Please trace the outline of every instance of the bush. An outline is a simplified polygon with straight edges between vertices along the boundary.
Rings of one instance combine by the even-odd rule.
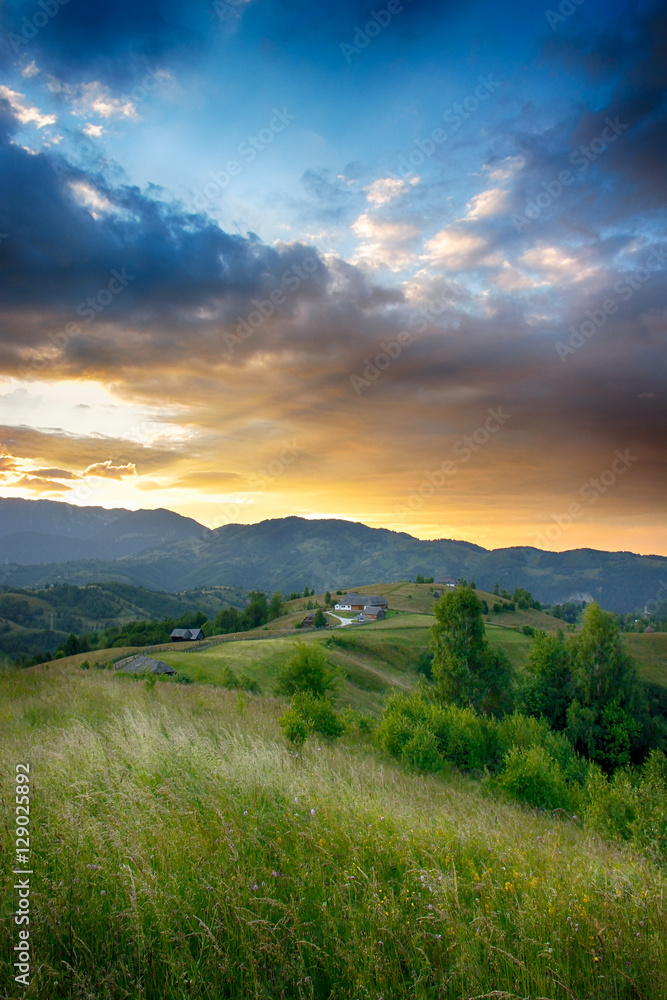
[[[306,644],[301,642],[295,646],[295,654],[280,670],[275,694],[291,696],[299,691],[308,691],[317,696],[324,697],[328,690],[333,690],[338,672],[329,667],[325,654],[321,647],[313,643]]]
[[[549,810],[562,809],[571,811],[573,806],[572,794],[559,765],[542,747],[536,746],[525,749],[514,746],[506,756],[504,770],[495,780],[494,784],[515,799],[536,807]]]
[[[423,720],[423,711],[415,717],[415,710],[418,706],[415,696],[409,697],[395,694],[390,697],[383,715],[377,727],[375,735],[378,746],[393,757],[400,757],[405,746],[410,740],[417,722]]]
[[[278,720],[284,735],[288,743],[295,747],[301,747],[312,731],[313,727],[311,722],[303,717],[296,709],[289,708]]]
[[[298,692],[293,695],[291,703],[291,709],[299,714],[308,721],[314,731],[323,736],[333,738],[337,738],[343,735],[346,727],[343,718],[334,708],[330,701],[324,698],[317,697],[308,692]]]
[[[419,772],[433,772],[441,768],[443,761],[438,749],[435,735],[426,723],[418,723],[410,738],[403,748],[401,756],[403,760]]]
[[[444,726],[441,738],[441,752],[444,758],[465,771],[482,771],[488,768],[495,769],[498,765],[502,755],[497,723],[479,716],[471,709],[449,705],[440,710]]]
[[[631,840],[638,812],[638,796],[628,771],[618,771],[610,781],[596,764],[590,764],[589,769],[589,779],[585,788],[586,796],[585,817],[586,825],[612,839]]]
[[[228,665],[224,665],[222,671],[220,682],[221,686],[231,690],[242,690],[257,694],[261,694],[261,689],[257,681],[246,674],[242,674],[238,676],[230,669]]]
[[[641,769],[620,769],[609,779],[596,764],[589,764],[589,779],[586,786],[585,820],[587,825],[610,838],[632,841],[638,847],[646,851],[659,862],[667,860],[667,758],[663,752],[654,749]]]

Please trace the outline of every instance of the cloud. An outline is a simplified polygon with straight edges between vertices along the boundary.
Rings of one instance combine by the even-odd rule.
[[[483,236],[453,228],[446,228],[441,230],[426,242],[424,259],[430,260],[433,265],[453,270],[464,270],[477,265],[482,261],[483,254],[488,246],[487,241]]]
[[[472,198],[466,207],[467,208],[465,219],[470,220],[475,220],[497,215],[506,210],[509,195],[507,191],[501,188],[495,187],[481,192]]]
[[[39,478],[25,475],[20,479],[9,484],[13,488],[17,488],[26,489],[38,493],[46,492],[53,493],[62,493],[72,489],[70,486],[56,481],[43,478]]]
[[[193,61],[199,58],[220,23],[209,0],[196,0],[186,5],[177,0],[114,0],[113,4],[70,3],[61,5],[56,15],[51,17],[47,29],[36,32],[29,42],[22,35],[23,17],[31,18],[36,8],[33,0],[5,0],[0,17],[0,29],[5,37],[10,33],[18,39],[14,47],[18,56],[28,51],[42,70],[68,82],[84,83],[94,79],[113,86],[128,86],[166,55],[172,62]]]
[[[60,94],[71,106],[72,112],[75,116],[84,117],[96,115],[106,120],[117,119],[137,119],[136,105],[133,101],[123,97],[114,97],[109,88],[99,81],[93,81],[72,86],[51,77],[48,88],[54,93]]]
[[[34,123],[36,127],[41,129],[48,125],[54,124],[57,120],[55,115],[46,115],[41,113],[38,108],[28,104],[24,95],[4,85],[0,85],[0,101],[5,100],[19,123],[26,124]]]
[[[366,188],[367,194],[367,199],[371,204],[379,206],[388,203],[397,197],[405,190],[406,186],[405,182],[399,179],[387,178],[382,178],[373,182]]]
[[[32,474],[36,476],[70,480],[80,479],[81,477],[67,470],[55,468],[50,468],[46,469],[42,469],[32,470]]]
[[[137,471],[136,467],[132,462],[125,465],[113,465],[112,461],[108,461],[96,463],[87,467],[83,473],[83,477],[100,477],[120,480],[128,476],[137,476]]]
[[[354,264],[361,264],[376,269],[387,269],[393,271],[399,271],[408,267],[415,258],[409,246],[420,234],[419,228],[412,223],[389,219],[379,219],[366,211],[356,219],[351,228],[361,241],[354,253],[352,260]]]

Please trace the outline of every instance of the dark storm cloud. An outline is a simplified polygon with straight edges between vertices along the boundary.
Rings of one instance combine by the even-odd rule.
[[[63,80],[80,83],[94,78],[111,85],[127,85],[165,56],[171,61],[181,58],[192,60],[206,43],[211,31],[219,22],[212,4],[205,0],[183,3],[178,0],[105,0],[92,4],[84,0],[45,0],[42,7],[33,0],[7,0],[0,15],[0,32],[4,39],[3,58],[10,62],[23,55],[36,60],[39,66]]]

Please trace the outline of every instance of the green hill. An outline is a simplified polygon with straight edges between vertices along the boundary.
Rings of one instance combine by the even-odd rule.
[[[106,582],[81,587],[63,583],[40,589],[13,589],[7,586],[0,587],[0,653],[12,659],[18,654],[34,654],[51,653],[73,633],[78,635],[99,631],[138,620],[155,621],[202,611],[212,618],[222,607],[243,606],[247,600],[247,592],[240,588],[220,587],[201,588],[181,594],[168,593],[116,582]]]
[[[511,804],[454,771],[434,778],[408,773],[373,749],[367,736],[349,736],[340,744],[310,741],[297,756],[286,748],[276,721],[285,703],[198,684],[144,683],[106,671],[81,671],[59,661],[51,666],[0,672],[0,759],[11,764],[28,762],[30,770],[32,853],[30,939],[35,948],[30,991],[16,991],[11,963],[17,930],[9,919],[1,924],[0,987],[4,996],[165,1000],[229,1000],[252,998],[471,1000],[479,997],[602,1000],[656,1000],[667,993],[667,939],[664,933],[665,873],[635,848],[612,843],[573,820]],[[388,664],[394,643],[419,631],[406,614],[402,630],[372,625],[357,632]],[[220,644],[226,655],[261,655],[283,639]],[[18,907],[13,877],[0,886],[0,904],[7,915]],[[5,857],[14,857],[15,830],[4,822],[0,839]],[[190,657],[204,664],[206,651]],[[306,640],[326,641],[334,632]],[[396,670],[396,682],[410,675]]]
[[[331,616],[332,625],[324,630],[297,629],[307,612],[307,603],[324,605],[324,594],[294,600],[286,604],[287,613],[264,626],[238,635],[212,637],[202,645],[194,644],[189,651],[182,645],[170,644],[143,648],[145,652],[154,651],[190,680],[215,684],[221,683],[225,667],[244,673],[257,682],[263,692],[270,693],[279,667],[291,656],[295,641],[312,641],[327,644],[330,661],[340,667],[345,679],[338,698],[341,704],[379,714],[387,694],[393,689],[406,689],[417,684],[419,658],[429,647],[435,586],[402,582],[358,588],[360,593],[381,593],[388,599],[390,610],[386,619],[361,625],[353,624],[341,629]],[[555,633],[566,625],[559,620],[533,609],[527,609],[484,615],[489,643],[503,648],[518,669],[523,666],[530,650],[530,635],[523,631],[525,626]],[[624,633],[623,638],[646,681],[667,688],[667,633],[642,634]],[[85,660],[92,664],[116,660],[132,651],[131,647],[80,654],[57,662],[78,665]],[[507,603],[487,592],[477,591],[479,597],[492,607],[494,602]]]

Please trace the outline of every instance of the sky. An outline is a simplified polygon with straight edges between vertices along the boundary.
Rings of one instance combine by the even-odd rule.
[[[664,387],[667,314],[666,139],[667,15],[661,4],[562,0],[551,7],[530,3],[325,0],[317,5],[276,0],[119,0],[89,4],[81,0],[6,0],[0,16],[0,495],[109,507],[170,508],[212,527],[293,515],[344,518],[428,538],[461,538],[490,548],[526,544],[558,551],[582,547],[665,554]]]

